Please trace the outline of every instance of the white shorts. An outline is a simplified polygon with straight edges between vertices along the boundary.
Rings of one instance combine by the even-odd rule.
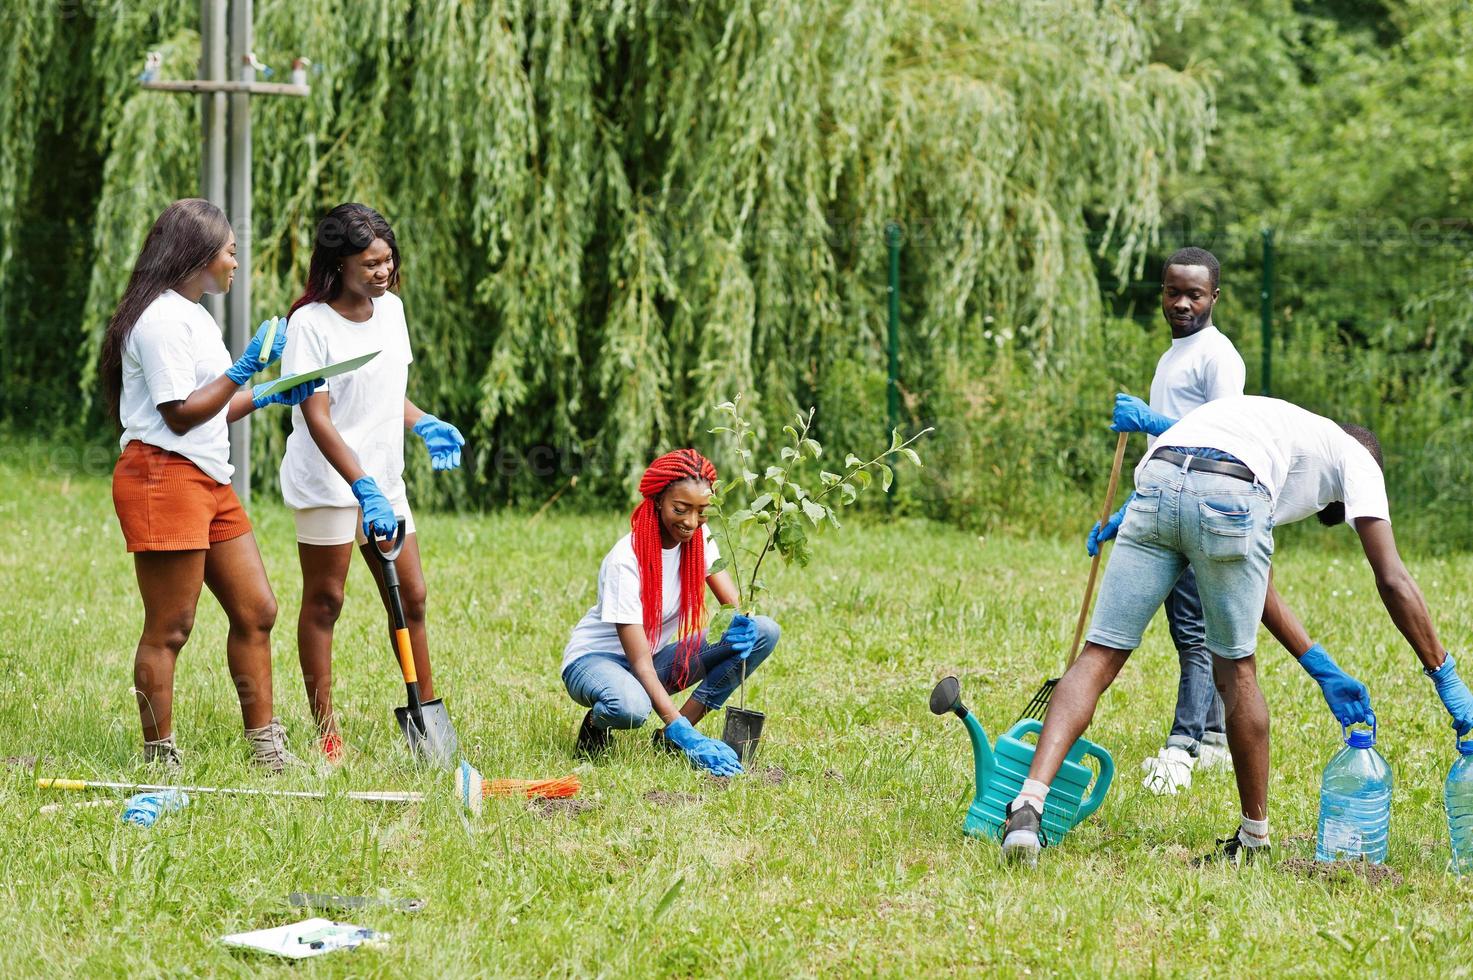
[[[294,510],[297,543],[320,546],[333,546],[356,542],[359,546],[368,543],[362,528],[361,507],[317,507]],[[389,501],[397,518],[405,520],[407,534],[415,533],[415,523],[406,498]]]

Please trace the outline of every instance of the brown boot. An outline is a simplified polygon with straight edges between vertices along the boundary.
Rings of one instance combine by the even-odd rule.
[[[285,728],[274,717],[268,725],[261,728],[245,729],[245,736],[253,749],[253,762],[272,773],[280,773],[289,768],[306,768],[306,763],[286,749]]]
[[[145,765],[157,767],[169,774],[175,774],[182,770],[182,756],[174,741],[174,737],[172,733],[164,738],[152,741],[145,741],[143,747],[143,757]]]

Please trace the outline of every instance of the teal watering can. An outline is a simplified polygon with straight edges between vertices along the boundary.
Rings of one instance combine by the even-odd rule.
[[[1022,719],[996,740],[996,746],[990,745],[982,725],[960,701],[960,681],[950,675],[937,684],[930,697],[930,709],[937,715],[954,712],[965,724],[974,754],[976,792],[962,828],[967,836],[999,838],[1009,804],[1018,796],[1031,765],[1036,745],[1023,739],[1028,735],[1038,736],[1043,724],[1035,719]],[[1115,767],[1110,754],[1102,747],[1082,738],[1074,743],[1050,787],[1042,820],[1045,835],[1051,844],[1058,844],[1069,830],[1096,811],[1102,803],[1114,777]],[[1100,768],[1097,776],[1082,763],[1087,755],[1094,758]]]

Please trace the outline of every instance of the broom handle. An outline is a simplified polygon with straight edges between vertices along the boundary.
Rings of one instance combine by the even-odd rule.
[[[1066,665],[1066,669],[1072,666],[1077,657],[1089,610],[1096,581],[1102,548],[1096,552],[1092,560],[1088,581]],[[1104,504],[1099,521],[1102,526],[1110,517],[1121,471],[1129,433],[1121,432],[1118,437],[1116,449]]]

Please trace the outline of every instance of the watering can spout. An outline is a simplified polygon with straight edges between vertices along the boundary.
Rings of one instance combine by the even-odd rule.
[[[933,713],[939,715],[951,712],[961,719],[967,731],[973,751],[976,780],[976,785],[980,790],[990,778],[994,767],[993,751],[981,723],[972,715],[961,701],[959,680],[952,675],[942,679],[933,690],[930,699],[930,707]]]
[[[991,779],[994,766],[993,750],[981,723],[969,712],[962,715],[962,719],[970,740],[974,757],[976,787],[985,786]]]

